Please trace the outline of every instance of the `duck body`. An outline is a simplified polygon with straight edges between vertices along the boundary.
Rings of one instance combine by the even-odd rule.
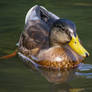
[[[67,44],[64,42],[67,41],[68,43],[68,37],[64,33],[64,31],[62,36],[61,35],[56,36],[56,34],[57,34],[61,34],[58,32],[58,33],[55,31],[55,34],[54,31],[52,30],[57,30],[57,29],[53,28],[53,24],[55,24],[54,22],[60,19],[59,17],[48,11],[43,7],[41,6],[35,5],[37,6],[32,7],[28,12],[26,16],[25,23],[25,28],[23,32],[20,37],[18,44],[18,52],[22,54],[32,60],[36,63],[43,66],[47,68],[60,69],[68,69],[73,68],[79,65],[84,59],[85,58],[81,56],[77,53]],[[51,28],[53,33],[52,34],[54,35],[51,35]],[[62,37],[67,37],[62,40],[63,38]],[[61,41],[62,43],[62,44],[60,43]],[[57,41],[58,39],[58,43]]]

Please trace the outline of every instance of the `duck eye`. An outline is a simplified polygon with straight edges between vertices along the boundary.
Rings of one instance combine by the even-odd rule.
[[[69,36],[70,33],[68,29],[66,29],[65,31]]]

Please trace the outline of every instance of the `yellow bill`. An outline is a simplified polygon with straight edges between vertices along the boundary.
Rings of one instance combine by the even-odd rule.
[[[89,54],[85,48],[83,47],[79,41],[79,40],[78,36],[74,37],[76,36],[72,36],[72,40],[69,42],[69,46],[78,54],[83,57],[85,57],[89,56]]]

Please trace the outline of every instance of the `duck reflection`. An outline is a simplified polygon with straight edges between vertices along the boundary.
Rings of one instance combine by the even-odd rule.
[[[68,81],[73,79],[75,75],[74,76],[76,69],[74,71],[73,69],[71,70],[61,70],[63,71],[59,70],[56,70],[46,69],[42,67],[40,67],[39,66],[38,71],[40,71],[41,74],[51,83],[60,84],[61,83],[68,82]]]
[[[68,70],[56,70],[52,69],[54,70],[48,68],[48,69],[35,63],[32,61],[31,62],[27,59],[28,60],[24,59],[24,64],[28,66],[26,67],[29,67],[32,71],[36,71],[41,73],[41,75],[47,79],[49,83],[50,82],[51,83],[50,88],[50,92],[82,92],[86,89],[82,88],[74,88],[68,84],[68,80],[69,81],[75,78],[76,76],[76,74],[77,68]]]
[[[58,84],[68,82],[68,81],[73,79],[75,75],[76,67],[75,69],[71,69],[67,70],[68,69],[63,70],[59,70],[58,68],[58,70],[42,67],[44,66],[38,65],[36,62],[35,64],[32,60],[31,62],[27,60],[28,61],[24,60],[25,65],[26,65],[31,69],[34,71],[36,71],[40,72],[42,76],[43,76],[51,83]]]

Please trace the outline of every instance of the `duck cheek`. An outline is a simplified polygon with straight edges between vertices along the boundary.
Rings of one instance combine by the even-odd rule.
[[[63,44],[64,44],[70,41],[70,40],[69,36],[65,33],[60,33],[57,38],[58,38],[58,41]]]

